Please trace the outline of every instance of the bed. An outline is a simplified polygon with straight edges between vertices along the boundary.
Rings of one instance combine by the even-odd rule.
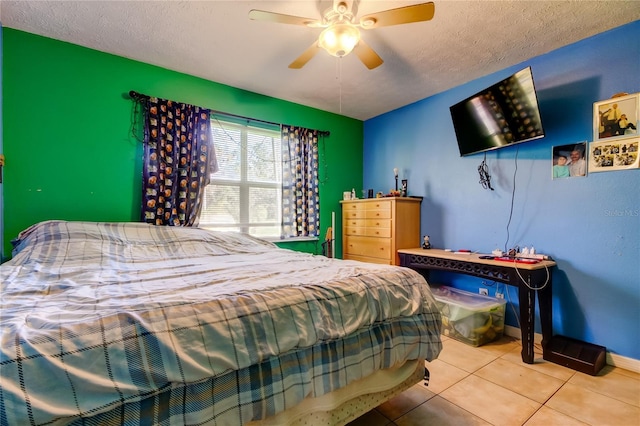
[[[21,232],[15,241],[12,260],[0,265],[1,294],[0,401],[0,424],[56,425],[60,424],[243,425],[344,424],[422,379],[425,361],[435,360],[441,350],[441,317],[425,279],[411,269],[328,258],[279,248],[272,243],[238,233],[220,233],[196,228],[162,227],[139,223],[68,222],[55,220],[38,223]]]

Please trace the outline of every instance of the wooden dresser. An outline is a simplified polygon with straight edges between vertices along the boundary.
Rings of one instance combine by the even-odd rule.
[[[420,211],[422,198],[404,197],[387,197],[383,198],[350,200],[341,201],[343,221],[343,259],[349,259],[375,263],[400,265],[397,249],[410,248],[420,246],[422,239],[420,232]]]

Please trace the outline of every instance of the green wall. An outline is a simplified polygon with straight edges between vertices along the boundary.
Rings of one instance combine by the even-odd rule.
[[[267,121],[297,125],[331,132],[320,148],[321,208],[321,236],[330,224],[332,210],[336,212],[336,224],[341,224],[339,201],[344,190],[362,187],[363,125],[361,121],[246,91],[143,63],[4,27],[3,40],[3,136],[6,164],[4,178],[4,245],[6,254],[10,255],[10,241],[23,229],[39,221],[51,219],[102,221],[139,221],[142,146],[131,134],[132,102],[126,94],[131,90],[146,94],[203,106],[211,109]],[[299,242],[281,246],[314,253],[321,250],[320,244]],[[341,254],[341,235],[337,234],[337,255]]]

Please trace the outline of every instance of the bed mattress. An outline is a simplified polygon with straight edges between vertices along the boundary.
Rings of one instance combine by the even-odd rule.
[[[334,259],[291,251],[245,235],[219,233],[193,228],[157,227],[139,223],[105,223],[46,221],[26,229],[15,242],[14,258],[1,266],[0,424],[120,424],[132,422],[146,424],[241,424],[275,415],[309,397],[321,396],[378,371],[403,364],[407,360],[434,359],[440,351],[440,314],[423,277],[409,269]]]

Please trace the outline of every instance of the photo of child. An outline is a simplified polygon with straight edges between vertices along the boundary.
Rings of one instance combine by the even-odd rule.
[[[579,177],[586,176],[587,170],[587,166],[585,158],[586,152],[586,141],[572,144],[552,147],[552,178],[554,179],[558,178]]]
[[[553,167],[553,178],[561,178],[570,176],[569,169],[567,165],[567,157],[563,155],[558,155],[554,166]]]

